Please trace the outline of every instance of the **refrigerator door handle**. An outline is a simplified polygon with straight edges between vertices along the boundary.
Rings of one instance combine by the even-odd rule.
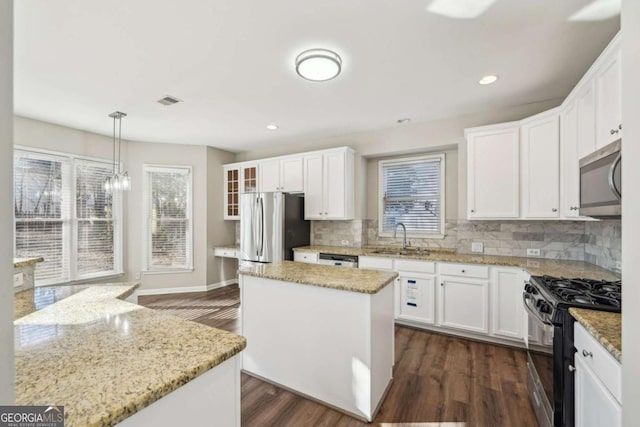
[[[252,215],[253,229],[254,241],[256,245],[256,257],[260,257],[260,252],[257,245],[259,232],[258,229],[258,220],[257,209],[256,207],[255,215]],[[256,198],[256,206],[259,205],[260,198]]]
[[[261,258],[264,254],[264,202],[262,197],[259,198],[260,208],[260,244],[259,255]]]

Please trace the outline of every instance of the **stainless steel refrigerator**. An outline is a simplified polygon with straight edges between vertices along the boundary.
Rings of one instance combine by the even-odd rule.
[[[267,263],[285,260],[293,260],[293,247],[309,245],[310,239],[310,222],[304,219],[304,196],[275,192],[271,193],[248,193],[240,195],[240,260]]]

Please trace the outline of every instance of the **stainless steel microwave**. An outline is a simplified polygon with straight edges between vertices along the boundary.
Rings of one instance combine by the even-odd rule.
[[[619,218],[621,214],[621,140],[617,140],[591,154],[580,159],[580,215],[598,218]]]

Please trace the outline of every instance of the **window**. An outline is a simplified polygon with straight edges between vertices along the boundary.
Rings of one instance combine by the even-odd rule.
[[[170,167],[145,165],[144,169],[145,189],[144,199],[145,209],[145,229],[147,235],[145,253],[145,271],[164,271],[192,269],[192,223],[191,216],[192,194],[192,182],[191,167]]]
[[[15,230],[14,253],[16,257],[44,257],[45,261],[37,266],[35,273],[35,281],[37,285],[57,284],[118,274],[122,272],[121,225],[120,197],[107,194],[103,187],[104,180],[112,172],[112,163],[108,161],[93,160],[57,153],[48,153],[16,148],[14,152],[14,212]]]
[[[437,155],[379,161],[380,202],[379,211],[379,234],[389,236],[393,233],[398,223],[404,224],[408,234],[420,237],[433,237],[440,238],[444,236],[444,154]]]

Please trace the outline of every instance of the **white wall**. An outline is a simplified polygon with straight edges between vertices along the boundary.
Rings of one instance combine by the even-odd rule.
[[[268,148],[238,153],[235,161],[242,161],[342,146],[351,146],[356,152],[356,219],[366,219],[372,212],[367,194],[371,189],[371,183],[367,183],[367,178],[371,179],[371,175],[367,173],[367,168],[361,162],[362,158],[375,158],[450,150],[464,141],[464,128],[492,124],[521,119],[557,106],[561,103],[562,99],[551,100],[497,110],[483,112],[452,118],[423,123],[406,124],[380,130],[337,136],[318,140],[304,141],[284,141],[280,144],[273,144]],[[449,188],[458,200],[450,209],[464,212],[464,206],[459,204],[466,192],[466,178],[461,175],[466,168],[462,158],[458,158],[458,162],[463,166],[458,168],[457,189]],[[447,218],[457,218],[452,212],[447,214]]]
[[[14,400],[14,373],[13,322],[13,243],[13,211],[12,207],[13,181],[13,142],[13,55],[12,51],[13,43],[13,3],[9,0],[2,0],[0,4],[0,183],[2,198],[0,205],[0,341],[0,397],[0,405],[12,404]]]
[[[640,286],[636,283],[640,273],[640,193],[633,188],[634,183],[640,182],[640,170],[637,166],[640,152],[640,0],[623,0],[622,5],[622,121],[624,128],[622,181],[626,184],[622,207],[622,266],[623,294],[622,321],[623,383],[622,399],[623,409],[623,424],[628,427],[637,426],[640,419],[640,365],[640,337],[637,331],[640,324],[640,311],[637,306],[640,301]]]
[[[222,166],[235,160],[235,154],[208,147],[207,152],[207,284],[211,285],[226,281],[237,277],[237,261],[229,258],[214,257],[214,246],[235,246],[235,221],[225,221],[223,202],[225,196],[224,189],[224,180]]]

